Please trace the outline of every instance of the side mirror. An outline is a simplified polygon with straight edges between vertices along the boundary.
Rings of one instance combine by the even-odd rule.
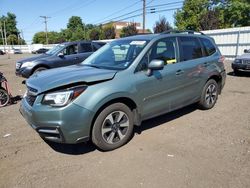
[[[57,56],[61,58],[65,57],[64,56],[64,55],[61,51],[60,54],[59,52]]]
[[[151,76],[154,70],[162,70],[164,67],[164,62],[163,60],[155,59],[153,60],[149,63],[148,68],[147,75],[150,76]]]
[[[245,53],[250,53],[250,48],[249,50],[245,49],[244,52]]]

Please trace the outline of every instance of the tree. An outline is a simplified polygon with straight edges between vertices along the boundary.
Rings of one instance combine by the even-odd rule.
[[[223,15],[223,19],[222,21],[223,23],[223,27],[234,27],[239,26],[237,27],[245,26],[249,26],[250,24],[250,1],[248,0],[225,0],[226,2],[226,4],[225,2],[221,8],[220,6],[220,13],[224,14]]]
[[[133,24],[129,24],[128,26],[122,28],[121,32],[120,37],[125,37],[135,35],[139,32],[138,31],[136,28],[136,24],[135,23],[131,23]]]
[[[72,16],[71,18],[70,16],[67,26],[67,28],[71,30],[74,30],[80,27],[80,28],[84,28],[84,25],[81,18],[78,16]]]
[[[103,27],[102,30],[102,38],[105,39],[114,39],[116,35],[114,26],[111,24],[108,25]]]
[[[179,30],[184,30],[188,29],[193,30],[201,30],[199,22],[200,22],[201,15],[205,13],[206,12],[209,5],[209,0],[185,0],[183,6],[182,10],[178,10],[175,14],[175,24]]]
[[[18,38],[21,40],[19,41],[23,41],[23,39],[21,39],[19,30],[18,31],[16,24],[17,26],[16,16],[15,14],[8,12],[6,16],[4,16],[4,15],[0,17],[0,25],[3,30],[4,24],[5,22],[6,30],[6,35],[8,39],[7,38],[7,43],[10,44],[15,45],[13,44],[18,44]],[[16,37],[18,36],[19,34],[19,37]]]
[[[208,11],[204,13],[201,17],[200,22],[200,29],[203,30],[211,30],[220,28],[221,23],[219,19],[219,10],[208,10]]]
[[[169,23],[170,22],[167,22],[165,17],[161,17],[158,22],[157,20],[156,22],[153,29],[154,31],[154,33],[159,33],[169,30],[173,29]]]
[[[218,29],[239,26],[250,26],[250,16],[249,12],[250,8],[250,0],[185,0],[183,6],[182,10],[178,10],[175,14],[175,24],[179,30],[184,30],[186,29],[199,30]]]
[[[18,43],[18,39],[16,35],[12,34],[10,34],[7,38],[7,43],[11,45],[19,44]]]
[[[90,40],[99,40],[101,37],[101,30],[97,27],[96,27],[92,29],[88,32],[88,36]]]
[[[48,40],[49,44],[53,44],[65,42],[65,40],[61,32],[56,32],[52,31],[47,33],[48,35]],[[46,44],[46,33],[44,32],[37,32],[33,37],[33,43]]]

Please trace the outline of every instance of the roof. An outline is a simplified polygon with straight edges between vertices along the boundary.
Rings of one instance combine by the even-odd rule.
[[[120,40],[151,40],[156,37],[161,35],[159,34],[146,34],[142,35],[136,35],[122,38],[118,39]]]

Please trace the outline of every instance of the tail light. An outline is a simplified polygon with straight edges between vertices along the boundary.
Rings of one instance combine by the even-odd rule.
[[[220,56],[219,60],[217,60],[219,61],[217,62],[224,63],[225,59],[225,56]]]

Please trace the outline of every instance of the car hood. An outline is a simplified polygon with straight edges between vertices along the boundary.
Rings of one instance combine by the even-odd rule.
[[[237,57],[236,59],[241,59],[245,60],[246,59],[250,59],[250,53],[246,53],[242,55]]]
[[[112,79],[115,75],[117,71],[115,70],[100,69],[79,64],[80,65],[76,65],[48,70],[41,72],[33,74],[30,78],[26,80],[26,85],[29,87],[36,89],[35,93],[37,94],[50,90],[64,86],[73,84],[82,83],[90,84],[90,83],[108,80]]]
[[[27,58],[22,59],[18,61],[20,63],[29,62],[37,60],[39,60],[52,56],[47,54],[43,54],[41,55],[35,56]]]

